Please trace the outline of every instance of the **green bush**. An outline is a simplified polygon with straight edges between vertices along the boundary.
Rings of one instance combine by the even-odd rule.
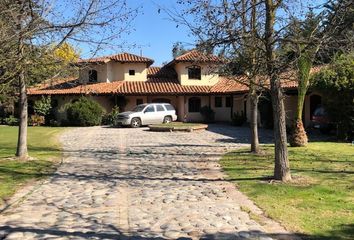
[[[330,65],[324,68],[319,72],[313,75],[312,80],[312,87],[323,94],[322,104],[328,114],[331,121],[336,127],[337,139],[342,140],[351,141],[354,127],[354,55],[354,51],[350,54],[337,56]]]
[[[215,112],[208,106],[203,106],[200,110],[200,112],[203,118],[203,121],[206,123],[211,123],[215,121]]]
[[[239,114],[239,112],[234,113],[232,117],[232,124],[235,126],[241,126],[245,123],[247,119],[244,113],[243,112],[242,110]]]
[[[15,116],[10,115],[12,116],[10,116],[7,118],[6,118],[3,120],[5,125],[16,126],[19,124],[19,119],[14,117]]]
[[[46,96],[42,96],[40,100],[35,101],[34,106],[34,112],[39,115],[42,116],[44,116],[48,115],[52,107],[51,104],[51,98],[50,96],[44,97]]]
[[[113,107],[111,112],[106,114],[102,117],[102,124],[105,125],[115,125],[115,122],[117,117],[119,113],[119,108],[120,107],[116,106],[114,107]]]
[[[28,120],[28,125],[33,126],[40,126],[44,124],[45,122],[45,117],[41,115],[35,114],[33,116],[32,114]]]
[[[70,125],[79,126],[93,126],[100,125],[101,121],[102,121],[103,109],[98,103],[85,97],[81,97],[78,101],[75,102],[70,104],[67,108],[67,118]]]

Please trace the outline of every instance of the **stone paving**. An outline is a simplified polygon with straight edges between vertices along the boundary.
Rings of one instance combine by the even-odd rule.
[[[0,216],[0,239],[173,239],[271,239],[267,233],[286,231],[269,219],[271,228],[263,226],[251,219],[248,213],[241,210],[242,205],[253,205],[250,201],[234,188],[233,184],[224,181],[217,161],[222,154],[240,146],[248,132],[239,131],[237,136],[232,132],[221,127],[214,127],[214,131],[204,131],[189,133],[158,133],[140,129],[92,127],[93,128],[78,128],[64,133],[61,137],[65,152],[63,163],[52,177],[35,186],[25,197],[2,212]]]

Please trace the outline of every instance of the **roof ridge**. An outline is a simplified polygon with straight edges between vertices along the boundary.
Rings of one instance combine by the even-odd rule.
[[[199,51],[198,50],[194,48],[194,49],[187,50],[186,52],[174,58],[174,60],[178,60],[178,58],[181,58],[186,56],[187,55],[192,53],[193,52],[201,52]]]

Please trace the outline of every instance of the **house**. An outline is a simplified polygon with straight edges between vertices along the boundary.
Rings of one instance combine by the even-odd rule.
[[[199,109],[204,106],[210,106],[215,112],[215,121],[231,121],[232,114],[244,112],[249,117],[249,101],[247,96],[248,90],[247,86],[227,77],[219,76],[217,69],[223,63],[221,59],[212,55],[207,55],[196,50],[192,50],[174,59],[163,67],[150,66],[155,62],[149,58],[128,53],[124,53],[88,59],[80,59],[77,63],[80,69],[78,78],[74,78],[50,80],[38,86],[28,89],[28,94],[33,101],[43,95],[51,95],[58,109],[58,118],[65,118],[65,111],[61,111],[66,104],[73,101],[83,94],[97,101],[108,113],[116,104],[123,110],[128,110],[139,104],[154,102],[167,102],[172,104],[176,109],[179,121],[197,122],[203,120]],[[290,76],[282,83],[286,94],[285,103],[288,123],[294,118],[297,100],[296,90],[297,84],[294,78]],[[309,125],[311,114],[321,101],[320,96],[312,92],[306,97],[304,114],[305,126]],[[270,101],[265,98],[261,102],[259,107],[260,123],[264,125],[268,124],[272,115]],[[240,75],[240,79],[245,78]]]

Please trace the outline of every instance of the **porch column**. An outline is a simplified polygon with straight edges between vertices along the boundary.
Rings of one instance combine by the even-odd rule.
[[[177,109],[178,117],[178,121],[183,121],[184,119],[185,111],[184,96],[178,96],[177,99]]]

